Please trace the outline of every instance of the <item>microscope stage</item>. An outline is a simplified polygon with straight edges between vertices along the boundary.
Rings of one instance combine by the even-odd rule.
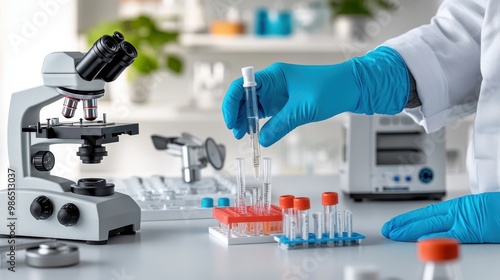
[[[110,123],[105,123],[102,121],[90,121],[86,122],[71,122],[55,124],[43,124],[31,125],[27,128],[23,128],[23,132],[35,132],[37,138],[44,138],[51,139],[49,138],[66,139],[83,139],[89,137],[100,139],[112,139],[117,136],[122,134],[135,135],[139,133],[139,127],[137,123],[130,124]],[[107,141],[102,142],[106,143]]]

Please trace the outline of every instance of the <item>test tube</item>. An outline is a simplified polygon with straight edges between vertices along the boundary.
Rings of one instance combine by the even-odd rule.
[[[289,225],[289,233],[287,237],[290,241],[292,241],[296,239],[297,233],[297,217],[294,215],[288,215],[287,213],[286,218],[287,216],[287,222]]]
[[[347,237],[352,237],[352,212],[348,210],[344,210],[344,228],[343,230]]]
[[[300,236],[304,240],[309,240],[309,216],[310,202],[309,198],[305,197],[299,197],[294,199],[294,210],[296,214],[297,220],[297,236]],[[308,242],[304,242],[303,245],[304,247],[308,247]]]
[[[293,210],[294,198],[296,198],[292,195],[283,195],[279,197],[279,205],[282,210],[283,222],[283,235],[284,235],[288,238],[290,234],[290,220],[289,216],[293,216],[294,215]]]
[[[245,165],[244,158],[236,158],[237,166],[237,197],[236,204],[237,208],[240,213],[246,213],[246,199],[245,178]]]
[[[315,227],[315,231],[316,239],[321,239],[324,231],[324,225],[325,227],[324,220],[325,222],[324,216],[324,212],[320,211],[317,211],[315,214],[317,218],[317,223]],[[317,241],[316,245],[319,246],[321,242]]]
[[[263,159],[264,165],[264,169],[263,173],[264,177],[263,188],[263,207],[265,212],[269,214],[271,209],[271,158],[267,157],[266,157],[264,158]]]
[[[336,212],[331,212],[328,214],[329,218],[328,219],[330,228],[335,229],[335,227],[337,216]],[[335,230],[331,230],[330,232],[329,230],[328,237],[331,239],[335,238],[336,231]],[[333,241],[329,241],[328,244],[329,247],[334,247],[334,245],[335,245]]]
[[[331,218],[330,213],[334,213],[332,217],[336,218],[337,209],[338,199],[338,193],[334,192],[326,192],[322,193],[322,203],[324,207],[324,216],[325,228],[324,233],[328,235],[329,236],[331,231],[335,232],[335,228],[331,227],[330,216]],[[336,219],[334,219],[334,221],[333,225],[335,225],[335,223]]]
[[[256,85],[253,66],[250,66],[242,68],[243,82],[243,87],[245,91],[245,100],[247,117],[250,139],[251,146],[253,153],[253,166],[254,176],[257,180],[260,175],[260,145],[258,140],[260,131],[259,124],[258,108],[256,90]]]
[[[253,187],[252,190],[252,203],[253,211],[255,214],[259,214],[260,210],[260,198],[259,200],[260,192],[260,188],[256,187]]]
[[[336,225],[336,233],[337,237],[342,237],[343,235],[343,224],[342,217],[343,219],[342,213],[338,212],[337,214]],[[343,246],[343,241],[339,241],[335,243],[339,246]]]

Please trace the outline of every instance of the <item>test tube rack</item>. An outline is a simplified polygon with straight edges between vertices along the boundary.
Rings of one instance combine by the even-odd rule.
[[[274,238],[278,243],[280,247],[288,250],[293,249],[309,248],[324,247],[337,247],[354,245],[361,244],[361,240],[366,238],[365,236],[355,232],[352,232],[351,237],[348,237],[347,233],[343,232],[342,236],[336,236],[333,238],[329,238],[325,233],[318,239],[314,233],[309,233],[309,237],[306,241],[299,237],[293,240],[288,239],[285,235],[275,235]]]
[[[252,206],[246,206],[246,211],[242,211],[236,207],[227,207],[219,208],[217,207],[213,209],[213,217],[219,221],[219,226],[209,227],[209,233],[219,240],[228,245],[246,244],[267,243],[274,243],[274,235],[278,234],[282,232],[282,212],[280,207],[271,204],[270,211],[267,213],[259,208],[255,208]]]

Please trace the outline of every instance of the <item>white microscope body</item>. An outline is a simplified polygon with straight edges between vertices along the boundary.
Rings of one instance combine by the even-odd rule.
[[[0,226],[0,235],[65,239],[85,241],[89,244],[106,244],[109,237],[115,234],[133,234],[140,229],[141,210],[134,200],[128,196],[114,191],[114,186],[99,178],[82,178],[76,183],[68,179],[51,175],[50,171],[56,162],[48,147],[53,144],[81,144],[78,153],[83,163],[99,163],[107,153],[103,144],[118,142],[118,135],[125,134],[133,135],[138,133],[138,124],[124,124],[108,123],[105,119],[97,121],[97,106],[96,99],[103,96],[105,81],[113,81],[128,66],[132,63],[137,54],[134,47],[123,40],[123,36],[116,31],[113,37],[106,35],[96,42],[87,54],[76,52],[51,53],[45,58],[42,71],[44,85],[13,94],[10,105],[8,131],[9,171],[9,189],[0,191],[0,220],[14,226],[8,227]],[[86,119],[75,122],[59,122],[58,117],[40,122],[39,117],[40,109],[64,97],[63,115],[68,118],[72,117],[79,101],[83,101]]]

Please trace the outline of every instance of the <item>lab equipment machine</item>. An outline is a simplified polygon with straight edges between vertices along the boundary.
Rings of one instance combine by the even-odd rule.
[[[151,137],[154,145],[157,150],[164,150],[168,153],[175,156],[181,157],[182,161],[182,171],[181,171],[184,182],[191,183],[201,180],[201,169],[206,167],[209,163],[216,170],[220,170],[224,167],[225,153],[225,146],[221,144],[217,144],[213,139],[209,137],[204,141],[189,133],[183,132],[180,137],[164,137],[157,135],[152,135]]]
[[[106,244],[110,236],[117,234],[131,234],[140,229],[140,208],[131,197],[115,191],[114,185],[101,178],[81,178],[77,182],[50,174],[52,169],[57,162],[49,146],[56,144],[76,144],[80,145],[76,154],[84,164],[98,164],[108,154],[104,145],[117,142],[122,134],[134,135],[139,133],[138,123],[129,124],[110,122],[104,113],[101,120],[97,120],[97,99],[103,96],[105,83],[113,81],[137,58],[137,52],[133,45],[125,41],[121,33],[115,32],[113,36],[105,35],[98,39],[87,53],[75,52],[57,52],[46,55],[42,69],[43,86],[14,93],[11,99],[8,122],[9,184],[7,189],[0,191],[0,205],[7,206],[0,210],[0,220],[10,223],[11,227],[0,227],[0,235],[82,240],[90,244]],[[56,117],[40,120],[40,109],[62,98],[64,99],[62,114],[65,118],[72,118],[80,101],[82,101],[85,120],[63,122]]]
[[[367,199],[400,200],[411,199],[441,199],[445,194],[445,166],[446,154],[444,129],[428,134],[407,115],[401,114],[395,116],[379,115],[372,116],[352,114],[345,114],[343,120],[342,135],[342,160],[340,170],[340,181],[343,192],[358,202]]]

